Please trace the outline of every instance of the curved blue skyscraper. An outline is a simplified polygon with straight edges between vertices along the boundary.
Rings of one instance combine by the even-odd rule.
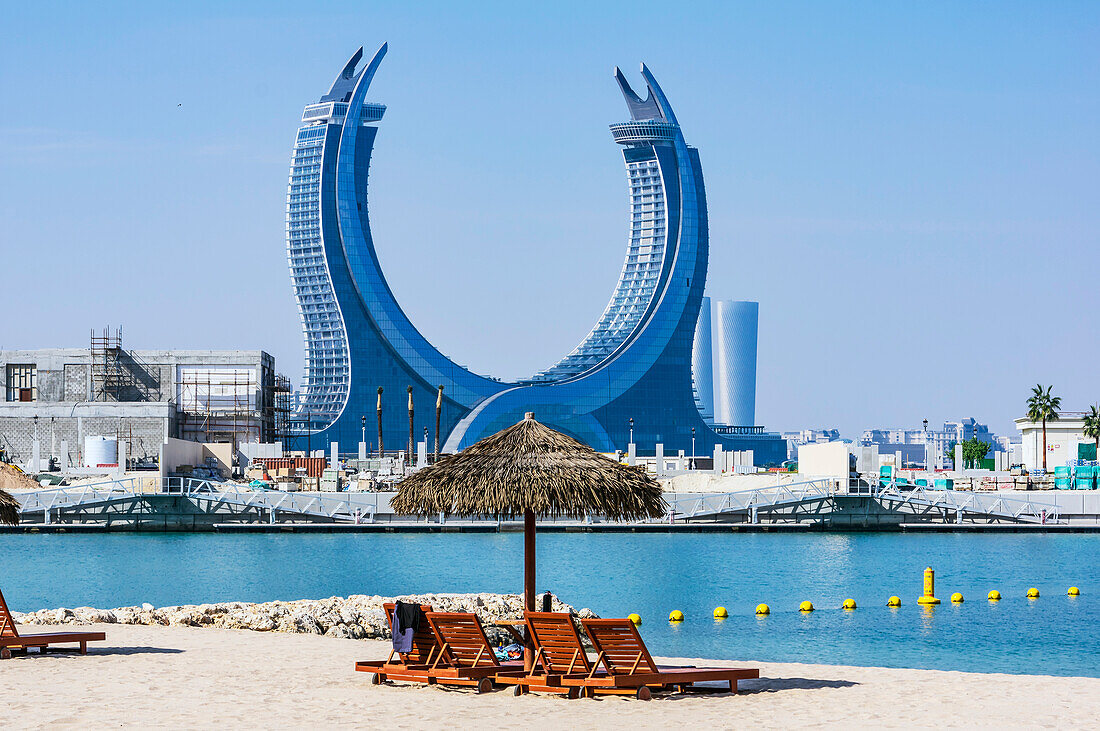
[[[319,447],[333,440],[349,445],[359,442],[364,415],[373,427],[377,388],[384,388],[383,434],[390,449],[402,449],[408,441],[407,388],[412,385],[414,403],[420,406],[415,432],[418,439],[426,425],[434,429],[434,408],[437,386],[444,385],[443,434],[476,404],[504,387],[496,381],[470,372],[440,354],[414,327],[398,305],[380,269],[370,231],[367,204],[367,182],[372,149],[385,106],[366,101],[366,92],[388,48],[384,44],[365,67],[356,72],[364,50],[359,48],[318,103],[306,105],[294,147],[287,201],[287,246],[293,286],[305,336],[306,352],[304,381],[296,420]]]
[[[560,362],[527,380],[509,385],[471,372],[440,354],[414,327],[395,300],[378,265],[367,212],[367,177],[372,148],[385,107],[366,101],[366,92],[386,50],[385,44],[361,70],[362,48],[355,54],[320,101],[305,108],[294,149],[287,208],[288,257],[306,341],[306,371],[298,417],[318,447],[334,440],[349,446],[359,441],[364,415],[373,428],[376,389],[384,388],[383,435],[388,449],[402,449],[408,441],[407,387],[413,387],[416,439],[427,426],[433,433],[436,386],[445,386],[441,436],[445,451],[456,451],[523,418],[524,411],[534,411],[539,420],[603,451],[627,448],[631,420],[639,453],[651,452],[659,441],[670,452],[690,449],[694,429],[696,454],[707,454],[715,447],[755,450],[758,464],[785,458],[784,442],[763,434],[718,434],[703,422],[694,401],[691,366],[692,344],[707,272],[708,244],[707,209],[698,152],[686,144],[673,110],[647,67],[641,66],[648,93],[644,99],[635,94],[618,68],[614,72],[632,120],[610,126],[614,141],[623,147],[631,209],[626,258],[612,297],[592,331]]]

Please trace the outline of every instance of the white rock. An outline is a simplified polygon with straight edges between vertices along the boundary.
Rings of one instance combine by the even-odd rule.
[[[359,594],[345,598],[335,597],[313,600],[277,601],[256,604],[239,602],[164,607],[157,609],[147,602],[138,607],[124,607],[111,610],[82,607],[73,610],[64,608],[14,615],[21,624],[77,624],[108,623],[210,627],[313,634],[360,639],[389,639],[390,633],[382,605],[393,598]],[[400,600],[431,605],[438,611],[462,611],[476,613],[483,623],[491,642],[508,642],[512,636],[493,622],[499,619],[516,619],[522,617],[523,601],[520,595],[481,594],[433,594],[400,596]],[[552,595],[551,606],[554,611],[575,611]],[[596,617],[588,608],[575,612],[579,617]]]

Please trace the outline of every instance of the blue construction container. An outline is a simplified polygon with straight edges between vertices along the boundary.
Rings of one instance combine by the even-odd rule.
[[[879,470],[879,483],[881,486],[885,486],[891,483],[893,475],[893,467],[888,465],[882,465]]]
[[[1074,489],[1081,490],[1090,490],[1095,489],[1095,483],[1097,467],[1089,465],[1080,465],[1075,468],[1074,485]]]
[[[1067,466],[1056,466],[1054,470],[1055,484],[1056,489],[1071,489],[1071,479],[1070,468]]]

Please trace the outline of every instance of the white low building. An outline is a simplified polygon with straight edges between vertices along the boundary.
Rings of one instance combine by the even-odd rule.
[[[1046,422],[1046,470],[1053,471],[1056,466],[1064,466],[1078,458],[1078,444],[1090,444],[1094,441],[1084,436],[1084,412],[1060,412],[1058,420]],[[1015,419],[1016,428],[1021,432],[1023,465],[1030,471],[1043,468],[1043,427],[1041,422],[1033,422],[1026,417]]]

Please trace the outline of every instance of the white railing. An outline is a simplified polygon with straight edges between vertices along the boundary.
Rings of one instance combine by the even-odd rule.
[[[668,516],[662,520],[690,519],[698,517],[743,512],[747,512],[755,523],[757,511],[762,508],[772,508],[828,499],[838,491],[841,481],[833,478],[821,478],[799,482],[724,493],[704,494],[694,494],[678,496],[674,493],[666,493],[665,498],[669,506]]]
[[[92,504],[132,498],[139,490],[136,477],[117,480],[53,488],[12,494],[21,504],[20,512],[24,513],[82,504]]]
[[[1030,497],[1010,496],[994,493],[968,491],[964,492],[909,485],[901,489],[894,481],[871,489],[870,495],[880,500],[887,500],[899,506],[908,505],[938,508],[955,513],[956,521],[961,522],[963,514],[970,514],[1005,518],[1022,522],[1031,522],[1043,524],[1062,523],[1060,508],[1056,503],[1041,502]]]
[[[752,523],[758,522],[758,512],[765,509],[772,510],[807,503],[822,502],[837,496],[865,497],[889,502],[899,507],[939,509],[954,515],[956,522],[961,522],[965,515],[1002,518],[1019,522],[1046,524],[1062,524],[1061,509],[1057,504],[1037,500],[1031,497],[1007,496],[995,493],[961,492],[910,485],[899,486],[893,482],[857,490],[847,489],[843,479],[823,478],[795,483],[725,493],[676,495],[665,494],[670,513],[662,520],[693,519],[739,513],[746,513]]]
[[[42,512],[46,524],[58,510],[92,507],[154,495],[176,496],[231,508],[257,510],[273,524],[280,513],[348,522],[375,522],[378,515],[392,516],[389,506],[390,493],[368,493],[286,492],[230,482],[216,482],[191,478],[134,478],[14,493],[22,514]],[[746,513],[752,523],[757,522],[760,509],[772,510],[825,501],[839,495],[861,496],[889,502],[899,507],[939,509],[954,515],[957,523],[967,514],[1003,518],[1020,522],[1055,524],[1063,522],[1059,505],[1026,497],[980,492],[963,492],[908,485],[900,486],[892,482],[858,491],[848,490],[842,479],[820,478],[795,483],[774,485],[747,490],[708,494],[693,493],[681,495],[666,493],[669,510],[665,517],[648,522],[664,522],[739,513]]]
[[[377,513],[388,512],[388,496],[377,493],[358,493],[286,492],[251,486],[245,483],[221,482],[179,477],[128,478],[97,483],[60,487],[15,494],[22,514],[43,512],[46,524],[57,511],[68,508],[89,507],[159,495],[178,497],[241,509],[252,508],[266,513],[270,522],[275,522],[276,513],[293,514],[354,522],[373,522]]]

